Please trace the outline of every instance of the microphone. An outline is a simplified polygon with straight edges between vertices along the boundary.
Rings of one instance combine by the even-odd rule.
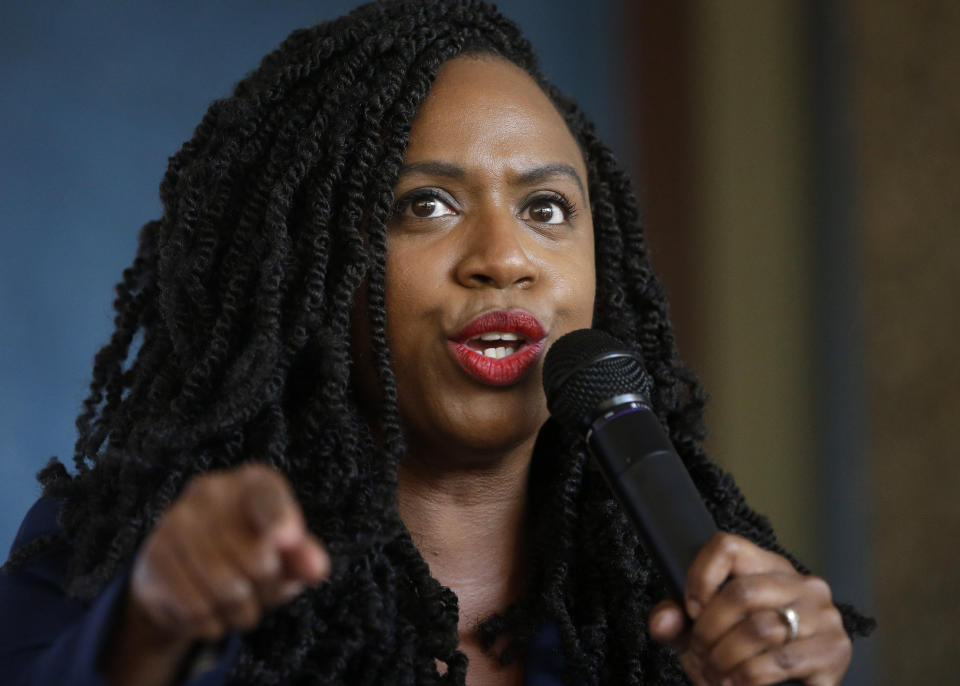
[[[562,336],[550,348],[544,361],[543,382],[549,412],[561,423],[574,427],[583,434],[588,449],[652,559],[660,566],[674,597],[682,607],[687,572],[697,554],[717,528],[688,472],[650,406],[651,379],[644,368],[642,357],[605,332],[592,329],[581,329]],[[801,681],[789,680],[777,686],[799,686]]]
[[[564,335],[549,349],[544,362],[543,381],[549,412],[561,423],[575,427],[584,435],[586,444],[615,496],[640,537],[647,552],[660,567],[674,597],[682,606],[686,574],[696,555],[717,529],[689,474],[651,408],[649,398],[652,382],[638,353],[626,350],[620,341],[606,333],[592,329],[582,329]]]

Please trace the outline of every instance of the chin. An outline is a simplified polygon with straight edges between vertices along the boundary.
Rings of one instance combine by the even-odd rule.
[[[535,425],[526,426],[522,428],[512,427],[506,430],[498,426],[477,430],[473,430],[466,436],[461,435],[453,438],[451,442],[463,448],[465,452],[469,452],[494,456],[511,452],[529,444],[530,450],[542,424],[541,422]]]
[[[497,413],[486,416],[459,417],[454,421],[422,430],[413,429],[407,425],[408,450],[424,454],[441,455],[446,463],[452,460],[464,463],[491,463],[522,450],[531,455],[536,436],[547,418],[546,410],[525,416],[505,415],[501,409]]]

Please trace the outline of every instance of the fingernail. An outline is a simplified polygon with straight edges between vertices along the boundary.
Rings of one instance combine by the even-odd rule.
[[[687,604],[687,608],[690,618],[695,620],[699,615],[702,609],[700,604],[697,600],[693,599],[688,599]]]

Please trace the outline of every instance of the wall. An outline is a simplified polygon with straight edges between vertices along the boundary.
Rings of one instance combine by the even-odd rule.
[[[861,181],[861,243],[872,429],[873,504],[876,514],[876,579],[882,685],[955,682],[960,605],[954,596],[960,576],[960,503],[960,471],[956,435],[960,419],[960,304],[960,231],[960,87],[960,4],[947,0],[920,0],[910,3],[878,3],[862,0],[853,3],[857,118],[860,124],[857,150]]]

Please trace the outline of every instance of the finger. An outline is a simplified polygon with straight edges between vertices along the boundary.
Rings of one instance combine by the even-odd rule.
[[[224,537],[222,544],[224,551],[253,583],[257,597],[263,606],[268,607],[287,602],[302,591],[306,585],[319,583],[329,577],[331,566],[329,556],[325,548],[318,539],[306,530],[298,546],[282,549],[267,538],[254,535],[246,528]]]
[[[330,567],[329,556],[320,542],[308,532],[298,547],[284,551],[266,539],[253,535],[247,530],[236,532],[232,535],[224,537],[222,544],[224,552],[253,584],[255,594],[261,607],[266,608],[285,603],[300,593],[309,584],[319,583],[329,577]]]
[[[223,628],[213,614],[212,607],[204,593],[196,584],[189,570],[185,567],[177,554],[164,540],[159,540],[152,551],[146,551],[146,558],[135,565],[131,582],[131,591],[142,609],[158,626],[166,629],[172,637],[193,639],[202,638],[215,639],[222,635]]]
[[[221,542],[223,552],[244,575],[254,584],[255,588],[267,584],[275,583],[283,574],[283,563],[278,549],[269,540],[253,535],[246,527],[224,535]]]
[[[288,483],[279,473],[262,465],[253,464],[243,468],[237,475],[240,485],[236,492],[236,496],[245,521],[255,534],[269,536],[273,542],[282,547],[293,547],[299,543],[305,531],[302,514]]]
[[[743,662],[768,650],[777,648],[789,640],[789,626],[776,610],[765,609],[751,613],[721,638],[710,650],[706,661],[714,672],[724,674],[730,672]]]
[[[712,599],[715,594],[730,577],[775,572],[794,572],[792,565],[786,558],[761,548],[741,537],[723,532],[714,535],[697,555],[687,574],[685,593],[685,603],[688,614],[693,619],[697,619],[701,611]]]
[[[276,547],[269,543],[251,536],[244,539],[232,541],[226,549],[236,565],[243,570],[253,584],[254,592],[261,610],[284,604],[300,593],[305,587],[304,583],[298,580],[290,581],[284,569],[285,563]]]
[[[216,541],[209,537],[199,537],[193,540],[191,561],[195,565],[191,569],[198,582],[211,600],[214,612],[227,629],[247,630],[255,626],[261,615],[261,604],[256,591],[254,582],[248,577],[243,569],[235,563],[230,554]]]
[[[691,683],[695,686],[712,686],[705,674],[699,657],[690,651],[679,654],[678,659],[680,664]]]
[[[189,576],[193,584],[203,596],[212,614],[222,626],[222,631],[233,629],[246,629],[252,627],[259,618],[259,603],[255,595],[252,583],[224,552],[220,540],[207,528],[199,527],[190,535],[181,534],[175,537],[174,545],[178,560],[182,568]]]
[[[844,631],[825,633],[819,633],[804,639],[793,641],[762,653],[741,663],[726,676],[735,684],[772,684],[791,679],[803,680],[807,686],[832,686],[838,684],[850,661],[851,651],[850,641]]]
[[[688,624],[682,609],[677,603],[670,599],[666,599],[657,604],[651,612],[649,622],[650,634],[657,641],[674,646],[679,651],[685,650]]]
[[[282,555],[284,570],[284,575],[287,580],[294,580],[312,584],[318,583],[326,579],[329,575],[331,566],[329,556],[324,547],[313,535],[307,533],[300,545],[295,548],[284,551]]]
[[[804,577],[794,572],[789,574],[776,573],[734,577],[720,590],[702,610],[691,631],[691,648],[699,653],[709,649],[722,637],[757,610],[769,610],[796,604],[803,591],[802,582]]]

